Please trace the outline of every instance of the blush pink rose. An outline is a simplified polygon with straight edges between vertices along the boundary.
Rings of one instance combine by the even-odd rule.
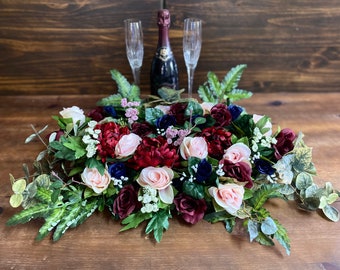
[[[118,142],[115,147],[115,154],[117,159],[119,159],[127,157],[133,154],[136,150],[142,139],[141,137],[133,133],[129,133],[131,134],[123,135]]]
[[[196,157],[202,159],[207,157],[208,153],[208,146],[204,138],[202,137],[185,137],[182,142],[180,146],[180,153],[183,159],[187,160],[190,157]]]
[[[164,203],[170,204],[173,202],[174,196],[173,190],[171,184],[174,176],[174,172],[169,168],[165,166],[161,167],[152,167],[150,166],[143,169],[142,170],[137,180],[140,186],[144,187],[148,186],[154,189],[158,190],[160,198]]]
[[[247,162],[249,161],[249,159],[251,152],[250,148],[246,145],[242,143],[236,143],[232,145],[225,151],[225,153],[222,159],[226,159],[234,163],[237,163],[242,161]]]
[[[96,193],[99,194],[106,190],[111,180],[110,174],[105,170],[103,175],[101,175],[97,168],[90,168],[86,167],[82,173],[81,176],[82,181],[90,188]]]
[[[230,183],[226,184],[219,184],[218,187],[210,187],[209,190],[210,195],[212,196],[217,204],[223,208],[229,213],[231,214],[235,214],[240,208],[243,200],[244,190],[243,186],[242,186],[235,184]]]

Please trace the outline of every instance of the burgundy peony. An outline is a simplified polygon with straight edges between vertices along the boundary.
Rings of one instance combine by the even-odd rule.
[[[98,152],[103,162],[105,162],[107,157],[111,157],[114,158],[115,156],[115,147],[119,140],[122,136],[130,133],[129,128],[127,127],[122,127],[119,125],[113,122],[108,122],[110,123],[98,124],[95,129],[99,129],[102,131],[101,132],[98,139],[99,141],[99,145],[97,146]]]
[[[179,125],[183,125],[186,119],[185,112],[185,111],[187,107],[187,103],[176,103],[171,105],[168,113],[169,115],[173,115],[176,119],[176,123]]]
[[[132,158],[128,162],[129,166],[136,170],[150,166],[154,167],[161,166],[166,166],[170,168],[175,165],[179,158],[176,148],[168,144],[166,138],[162,137],[163,136],[159,136],[155,138],[145,137],[137,148]]]
[[[221,161],[221,164],[223,164],[222,168],[224,172],[226,177],[230,177],[235,179],[240,182],[246,182],[245,186],[246,188],[250,188],[253,186],[253,182],[251,178],[252,170],[251,166],[248,163],[244,162],[240,162],[234,163],[231,161],[226,159]]]
[[[225,150],[231,146],[231,136],[232,134],[221,127],[210,127],[203,129],[201,133],[197,136],[201,136],[204,137],[208,145],[208,154],[209,156],[219,160],[222,159]]]
[[[275,150],[275,156],[277,160],[281,159],[283,155],[284,155],[294,149],[294,145],[293,143],[296,138],[296,134],[290,129],[288,128],[284,128],[286,129],[282,129],[276,137],[277,142],[273,147]]]
[[[122,188],[118,194],[118,195],[113,204],[113,213],[118,215],[120,219],[124,219],[125,218],[133,212],[133,211],[138,210],[141,208],[141,204],[138,200],[138,193],[137,188],[136,188],[132,185],[127,185]]]
[[[217,105],[213,106],[210,112],[211,115],[214,120],[216,121],[215,126],[219,126],[224,127],[222,126],[227,126],[231,123],[232,119],[232,116],[229,110],[228,109],[227,105],[223,104],[215,104]]]
[[[187,222],[193,224],[195,224],[202,219],[203,219],[207,207],[206,203],[204,199],[195,199],[183,193],[180,193],[179,195],[175,197],[174,202],[175,205],[178,212],[181,213],[183,219]]]

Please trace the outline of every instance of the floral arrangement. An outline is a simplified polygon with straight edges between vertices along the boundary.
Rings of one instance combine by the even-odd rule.
[[[121,222],[123,231],[145,224],[145,234],[153,233],[155,241],[160,242],[164,233],[169,227],[169,220],[175,214],[190,224],[194,224],[203,219],[212,223],[223,222],[227,231],[232,232],[237,220],[241,221],[249,233],[250,240],[265,245],[273,246],[275,238],[290,255],[290,241],[286,230],[265,207],[265,202],[272,197],[296,201],[298,207],[310,211],[321,209],[325,216],[334,221],[339,221],[339,212],[330,205],[338,199],[339,194],[328,181],[323,188],[318,186],[312,181],[316,171],[312,161],[312,150],[304,144],[302,133],[296,134],[288,127],[274,132],[270,117],[264,115],[248,114],[245,109],[235,104],[239,99],[248,98],[253,94],[245,90],[238,89],[238,84],[246,65],[238,65],[230,70],[221,82],[213,72],[208,73],[206,82],[199,87],[198,93],[201,100],[180,98],[181,91],[159,88],[160,97],[150,96],[144,100],[140,99],[140,87],[129,83],[123,75],[116,70],[112,70],[111,74],[118,87],[118,93],[100,100],[97,107],[85,114],[79,107],[64,108],[55,119],[59,127],[47,136],[40,136],[47,127],[33,134],[27,138],[26,142],[39,138],[45,147],[34,163],[34,174],[25,167],[25,177],[17,179],[10,175],[13,192],[9,203],[14,207],[23,206],[22,210],[7,221],[8,226],[24,223],[36,218],[45,219],[35,239],[41,240],[53,230],[53,240],[57,241],[69,229],[79,225],[97,210],[109,209],[113,218]]]

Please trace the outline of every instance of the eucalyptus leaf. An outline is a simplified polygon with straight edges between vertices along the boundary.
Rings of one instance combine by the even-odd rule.
[[[24,189],[25,191],[26,185],[26,180],[24,179],[19,179],[15,181],[12,185],[12,189],[15,194],[19,194],[23,193]]]
[[[12,194],[9,201],[10,205],[14,208],[16,208],[20,206],[23,201],[23,195],[21,194]]]

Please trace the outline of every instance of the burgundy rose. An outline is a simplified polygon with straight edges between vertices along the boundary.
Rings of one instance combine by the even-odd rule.
[[[104,108],[102,107],[95,107],[97,108],[93,109],[87,113],[87,116],[98,122],[101,121],[104,117]]]
[[[224,165],[223,166],[222,168],[224,172],[226,177],[230,177],[235,179],[240,182],[244,182],[246,183],[245,187],[250,189],[253,185],[252,179],[251,178],[252,170],[251,166],[247,163],[245,162],[241,162],[233,163],[233,162],[226,159],[225,159],[220,162]]]
[[[277,160],[281,159],[283,155],[284,155],[294,149],[294,145],[293,143],[296,138],[296,134],[290,129],[288,128],[284,128],[286,129],[282,129],[276,137],[277,142],[273,147],[275,150],[275,156]]]
[[[138,122],[134,122],[131,127],[132,128],[131,132],[136,134],[140,136],[140,137],[144,137],[154,132],[154,129],[152,125],[151,125],[147,122],[140,123]]]
[[[176,123],[179,125],[183,125],[186,119],[185,115],[185,111],[187,107],[187,103],[176,103],[171,105],[168,113],[169,115],[173,115],[176,119]]]
[[[138,200],[138,193],[137,188],[136,188],[132,185],[128,185],[124,187],[123,187],[118,194],[118,195],[113,204],[113,213],[118,215],[120,219],[124,219],[125,218],[132,213],[132,212],[141,208],[141,204]]]
[[[214,120],[216,121],[215,126],[227,126],[231,123],[232,119],[232,116],[229,110],[228,109],[227,105],[223,104],[215,104],[217,105],[213,106],[210,112],[211,115]]]
[[[129,166],[136,170],[150,166],[156,167],[157,166],[162,166],[173,167],[179,159],[176,148],[168,144],[166,138],[159,136],[155,138],[145,137],[137,148],[132,158],[128,162]]]
[[[101,157],[104,162],[108,156],[114,158],[115,156],[115,147],[119,140],[122,136],[130,133],[128,127],[122,127],[119,125],[113,122],[108,122],[110,123],[98,124],[95,129],[99,129],[102,131],[100,132],[98,140],[99,140],[99,144],[97,147],[99,154]]]
[[[195,224],[202,219],[203,219],[207,207],[206,203],[204,199],[195,199],[183,193],[181,193],[175,197],[174,202],[175,205],[178,212],[181,213],[183,219],[187,222],[193,224]]]
[[[204,137],[208,145],[208,154],[209,156],[219,160],[222,159],[225,150],[231,146],[231,136],[232,134],[221,127],[210,127],[203,129],[202,132],[198,135]]]

